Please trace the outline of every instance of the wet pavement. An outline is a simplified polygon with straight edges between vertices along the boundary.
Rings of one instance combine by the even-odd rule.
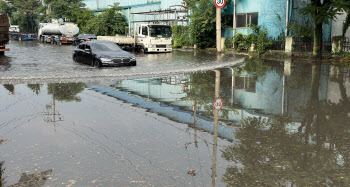
[[[91,81],[73,81],[66,83],[54,83],[44,80],[39,84],[0,84],[0,141],[0,157],[2,176],[5,186],[18,186],[32,184],[36,186],[349,186],[350,142],[350,68],[322,64],[290,61],[278,62],[255,59],[246,59],[244,63],[206,71],[165,74]],[[193,52],[180,52],[182,58],[194,58],[198,63],[203,56],[194,56]],[[223,108],[219,111],[213,109],[213,102],[218,97],[223,100]],[[94,70],[79,63],[77,72],[83,74],[84,68]],[[123,71],[117,68],[107,68],[106,71]]]

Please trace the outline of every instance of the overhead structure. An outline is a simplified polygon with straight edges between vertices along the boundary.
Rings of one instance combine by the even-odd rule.
[[[183,25],[187,25],[189,21],[188,16],[188,10],[181,8],[179,9],[171,9],[159,10],[143,12],[130,13],[134,16],[135,15],[143,15],[151,17],[150,19],[141,20],[135,21],[135,20],[131,22],[135,23],[141,23],[139,22],[152,23],[157,24],[161,22],[171,26],[174,25],[176,25],[180,23]]]

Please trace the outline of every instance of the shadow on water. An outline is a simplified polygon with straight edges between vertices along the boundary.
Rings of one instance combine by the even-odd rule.
[[[91,83],[69,83],[14,85],[3,85],[0,93],[8,93],[6,98],[21,97],[32,94],[36,103],[45,103],[32,108],[46,107],[43,117],[46,124],[54,124],[57,129],[52,136],[59,136],[61,141],[78,142],[76,147],[67,148],[67,157],[75,152],[83,157],[74,161],[79,163],[88,160],[95,159],[98,166],[104,166],[102,170],[97,168],[97,172],[116,172],[122,176],[117,180],[125,184],[135,183],[167,185],[181,184],[178,179],[194,186],[208,185],[217,186],[349,186],[350,158],[350,69],[318,63],[301,63],[288,60],[284,62],[276,62],[257,59],[247,59],[242,65],[195,73],[184,73],[143,78]],[[86,177],[95,176],[95,172],[88,172],[86,166],[73,168],[74,172],[80,171]],[[214,111],[213,102],[219,98],[223,99],[223,109]],[[116,171],[111,162],[119,164],[123,169]],[[71,173],[63,173],[61,168],[54,171],[66,177]],[[1,106],[0,110],[11,107],[11,102]],[[61,184],[62,181],[49,181],[50,185]],[[44,128],[37,119],[34,124],[38,124],[37,129]],[[93,146],[79,149],[91,141]],[[58,144],[56,140],[50,142],[49,147]],[[97,184],[111,184],[104,179]],[[11,136],[11,134],[0,133],[0,136]],[[21,113],[27,110],[16,108]],[[38,133],[37,138],[46,137]],[[134,177],[130,182],[126,176]],[[143,167],[133,168],[140,163]],[[168,161],[159,162],[163,158]],[[161,167],[155,163],[162,163]],[[122,171],[128,172],[125,176]]]

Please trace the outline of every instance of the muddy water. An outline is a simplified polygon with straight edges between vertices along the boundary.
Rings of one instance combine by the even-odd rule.
[[[43,185],[48,186],[345,186],[349,186],[350,122],[349,98],[350,94],[350,69],[324,64],[289,61],[281,62],[265,61],[257,59],[248,59],[241,65],[200,72],[149,76],[145,78],[130,77],[106,81],[58,83],[49,83],[44,80],[39,84],[0,84],[0,136],[3,141],[0,146],[0,160],[3,173],[1,177],[6,182],[5,186],[25,184],[29,180],[37,186]],[[213,102],[218,91],[224,107],[218,112],[213,109]]]

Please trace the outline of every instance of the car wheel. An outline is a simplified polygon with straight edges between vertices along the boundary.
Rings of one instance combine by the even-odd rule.
[[[101,62],[99,60],[95,59],[93,61],[93,67],[97,68],[101,68],[102,66]]]
[[[133,62],[131,66],[136,66],[137,63],[135,62],[134,64]]]
[[[73,61],[76,62],[78,62],[77,59],[76,55],[73,56]]]

